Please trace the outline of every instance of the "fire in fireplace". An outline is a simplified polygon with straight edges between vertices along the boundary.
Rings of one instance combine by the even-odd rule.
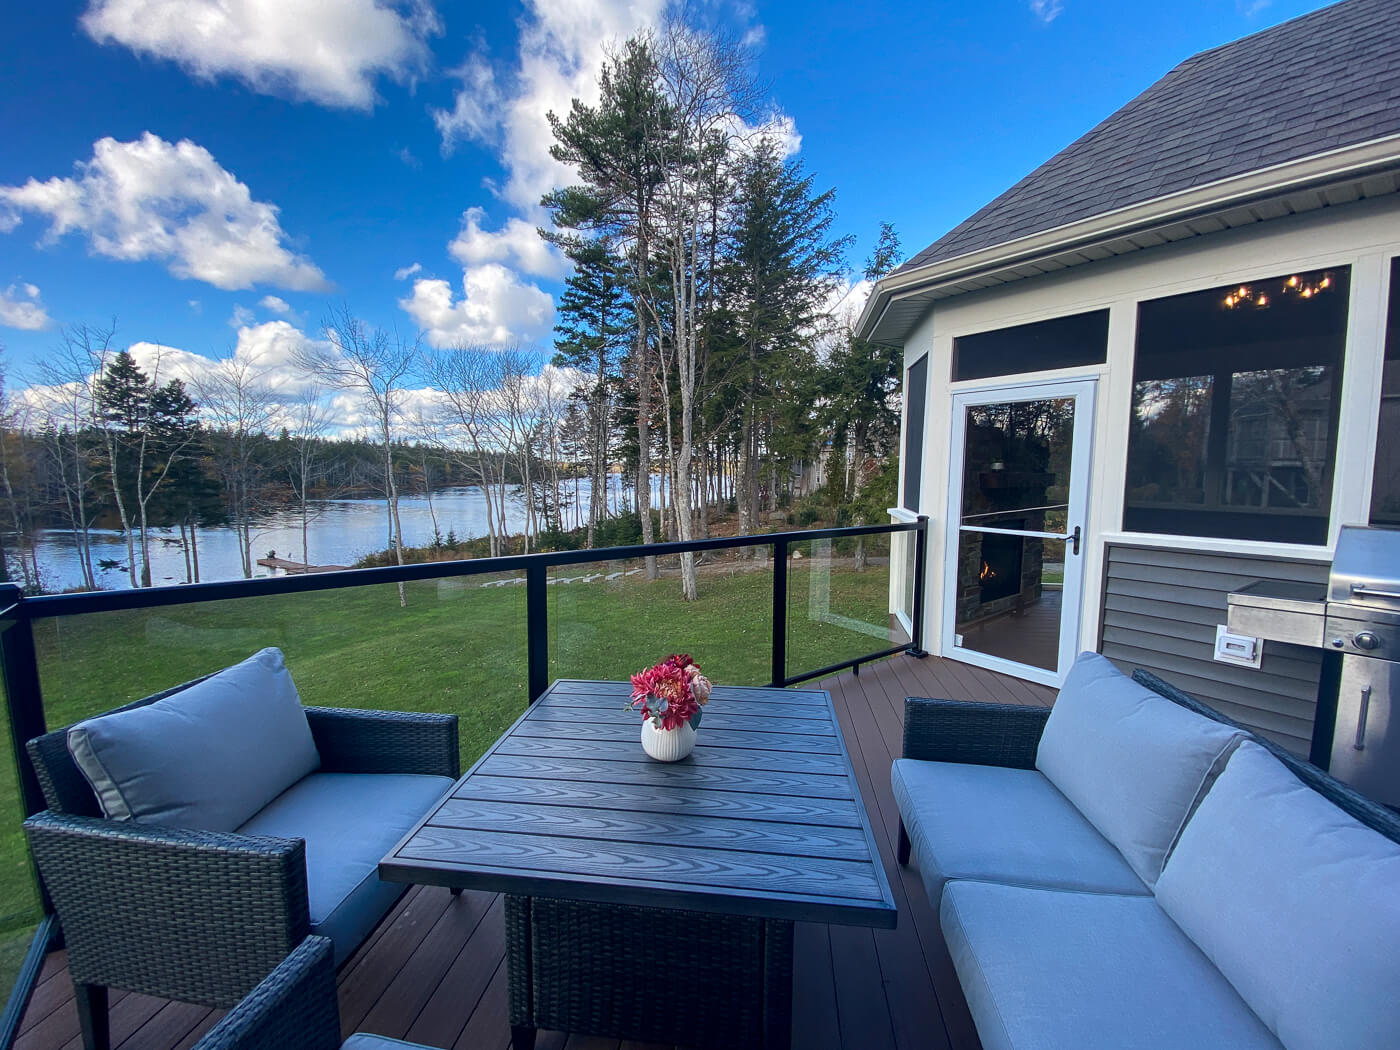
[[[994,533],[982,533],[981,538],[982,565],[979,575],[980,591],[980,600],[982,604],[1018,594],[1022,587],[1022,561],[1023,537],[1003,535]],[[1008,523],[1006,527],[1016,528],[1021,526]]]

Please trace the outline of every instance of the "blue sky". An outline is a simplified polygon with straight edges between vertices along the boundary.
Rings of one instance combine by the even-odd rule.
[[[602,45],[655,16],[658,0],[557,0],[489,5],[423,0],[55,0],[7,6],[0,31],[0,339],[21,385],[55,344],[62,324],[118,322],[120,343],[158,343],[209,358],[237,352],[281,359],[339,302],[373,323],[425,332],[430,343],[547,343],[563,267],[534,237],[538,195],[563,177],[548,157],[544,111],[591,92]],[[837,233],[856,235],[850,266],[857,270],[881,220],[893,221],[911,255],[1190,55],[1324,5],[1306,0],[1181,0],[1171,5],[1129,5],[1117,0],[986,0],[982,3],[905,2],[900,4],[710,0],[705,16],[757,42],[757,73],[800,143],[798,155],[822,187],[836,187]]]

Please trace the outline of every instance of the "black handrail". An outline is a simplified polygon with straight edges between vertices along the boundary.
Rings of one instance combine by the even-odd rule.
[[[549,643],[547,571],[559,566],[761,546],[773,547],[773,580],[771,662],[772,686],[785,687],[899,653],[926,656],[922,647],[928,518],[922,515],[914,522],[812,530],[415,564],[290,576],[56,595],[25,596],[15,583],[0,584],[0,648],[7,715],[22,804],[27,817],[45,809],[41,791],[25,751],[25,742],[48,731],[32,622],[40,619],[396,583],[523,571],[525,575],[528,691],[531,703],[548,689]],[[787,674],[787,567],[792,544],[898,533],[915,534],[914,595],[910,643],[884,649],[794,676]],[[22,981],[15,983],[4,1019],[9,1020],[28,998],[38,968],[26,966]],[[41,930],[46,945],[52,932],[52,905],[39,885],[45,920]],[[4,1031],[0,1030],[0,1050],[8,1050]]]

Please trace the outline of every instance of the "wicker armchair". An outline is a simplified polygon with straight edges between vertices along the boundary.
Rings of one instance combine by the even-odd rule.
[[[49,808],[24,823],[32,853],[62,926],[85,1045],[90,1050],[106,1050],[110,1044],[107,1012],[108,986],[215,1007],[230,1008],[259,984],[311,931],[304,841],[104,819],[94,794],[67,750],[65,729],[30,740],[26,746]],[[454,778],[460,774],[456,716],[307,707],[306,714],[325,772],[429,774]],[[149,704],[195,683],[188,683],[118,710]]]
[[[194,1046],[193,1050],[335,1050],[342,1047],[331,941],[312,936],[304,941]],[[343,1045],[343,1050],[411,1050],[416,1044],[355,1033]]]

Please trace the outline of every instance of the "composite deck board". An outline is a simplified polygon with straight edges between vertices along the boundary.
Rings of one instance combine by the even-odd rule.
[[[857,828],[833,827],[818,831],[804,825],[704,816],[686,821],[634,810],[625,813],[570,807],[535,807],[523,812],[519,806],[499,803],[475,802],[454,798],[444,804],[435,818],[435,826],[500,832],[509,831],[566,837],[606,837],[621,843],[666,845],[678,842],[700,843],[708,848],[761,852],[789,856],[857,860],[865,855],[865,839]]]
[[[607,784],[544,780],[528,782],[502,777],[479,777],[455,790],[453,798],[480,800],[528,801],[537,805],[583,806],[594,808],[634,811],[642,803],[649,812],[660,814],[712,814],[730,816],[739,814],[781,822],[860,827],[859,814],[852,799],[803,798],[742,792],[706,793],[660,787],[643,790],[625,789]]]
[[[896,657],[812,684],[830,692],[900,918],[895,930],[875,930],[799,922],[795,926],[794,1046],[809,1050],[892,1046],[900,1050],[977,1050],[978,1046],[938,925],[915,868],[900,869],[894,862],[896,816],[889,783],[889,764],[899,753],[904,698],[910,695],[1048,706],[1054,691],[949,660]],[[468,890],[456,898],[437,886],[411,889],[339,972],[343,1032],[367,1031],[453,1050],[509,1050],[502,901],[496,893]],[[221,1012],[131,996],[118,1050],[185,1050],[216,1021]],[[45,1050],[79,1046],[77,1019],[61,951],[52,954],[22,1024],[19,1048]],[[591,810],[599,817],[617,816],[622,802],[607,784],[551,780],[529,785],[503,778],[482,778],[462,800],[465,805],[505,802],[528,786],[536,803]],[[859,829],[858,821],[839,822],[850,801],[725,792],[721,821],[740,804],[772,821]],[[660,1046],[540,1032],[539,1050],[661,1050]],[[673,813],[706,813],[701,792],[688,799],[658,787],[648,811],[660,820]],[[636,740],[636,730],[617,731],[587,721],[564,730],[596,740]],[[762,749],[752,738],[770,731],[747,723],[731,728],[739,748]],[[720,733],[708,710],[701,733]],[[114,1026],[125,995],[114,991]]]

